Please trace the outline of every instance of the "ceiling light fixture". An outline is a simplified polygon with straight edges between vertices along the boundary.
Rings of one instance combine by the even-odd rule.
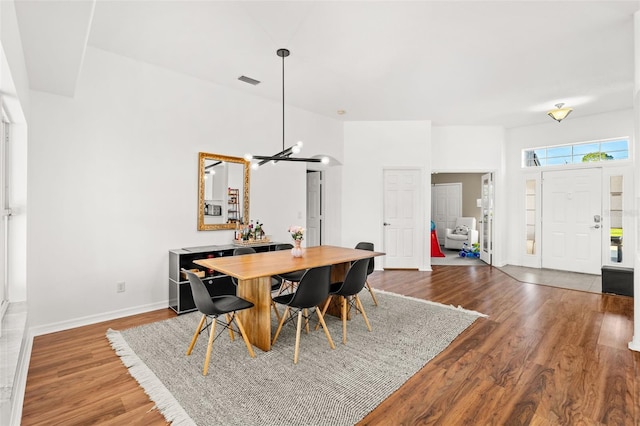
[[[560,122],[564,119],[572,112],[572,108],[567,107],[563,109],[564,103],[559,103],[555,105],[556,109],[551,110],[547,113],[550,117],[559,122]]]
[[[274,164],[280,161],[292,161],[329,164],[329,157],[315,158],[304,158],[292,157],[292,154],[299,154],[303,144],[300,140],[294,145],[285,149],[285,72],[284,59],[290,55],[290,50],[282,48],[277,50],[277,55],[282,58],[282,151],[270,156],[262,156],[247,154],[243,157],[248,161],[255,160],[259,160],[252,163],[251,167],[256,170],[258,167],[270,162]]]

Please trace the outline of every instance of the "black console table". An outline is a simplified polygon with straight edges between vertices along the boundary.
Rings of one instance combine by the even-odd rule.
[[[181,268],[190,270],[198,269],[203,276],[202,280],[212,296],[228,294],[235,294],[236,290],[230,277],[211,270],[207,270],[193,263],[195,260],[228,256],[232,256],[234,249],[241,245],[228,244],[175,249],[169,251],[169,307],[179,314],[196,310],[188,279],[181,274]],[[274,242],[250,244],[258,252],[273,251],[278,243]]]

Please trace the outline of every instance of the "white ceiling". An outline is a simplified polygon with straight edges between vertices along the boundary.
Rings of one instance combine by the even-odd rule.
[[[276,54],[278,47],[292,50],[285,62],[286,103],[340,120],[432,120],[435,125],[499,125],[510,127],[550,122],[545,112],[559,101],[575,108],[570,118],[633,107],[633,13],[640,8],[638,1],[386,1],[310,1],[288,2],[209,1],[15,0],[31,88],[73,97],[87,45],[280,102],[282,86],[282,61]],[[237,80],[242,74],[263,82],[254,87]],[[336,115],[339,108],[347,111],[343,116]]]

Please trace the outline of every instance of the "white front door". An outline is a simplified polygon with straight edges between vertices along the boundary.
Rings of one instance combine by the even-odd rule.
[[[419,268],[421,264],[420,259],[420,246],[423,240],[424,227],[420,225],[419,209],[420,205],[421,171],[416,169],[385,169],[383,173],[384,199],[384,250],[386,254],[383,258],[385,268]]]
[[[321,245],[322,224],[321,199],[321,186],[322,172],[318,171],[307,171],[307,214],[306,225],[307,229],[306,242],[307,247],[317,246]]]
[[[481,197],[482,219],[480,222],[479,243],[480,249],[480,259],[490,265],[492,261],[492,235],[493,227],[494,193],[492,173],[482,175],[481,192]]]
[[[447,183],[445,184],[436,184],[432,185],[432,219],[435,224],[438,241],[444,243],[445,233],[446,228],[454,229],[457,218],[462,216],[462,183]]]
[[[575,170],[542,172],[542,267],[545,268],[595,274],[601,274],[602,232],[602,211],[601,170],[594,168]]]

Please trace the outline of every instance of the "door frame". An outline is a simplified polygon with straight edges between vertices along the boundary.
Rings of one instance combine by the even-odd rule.
[[[492,172],[487,172],[481,176],[481,220],[479,226],[479,239],[480,259],[489,265],[493,265],[494,228],[495,206],[495,174]],[[485,200],[484,193],[484,182],[487,175],[489,178],[489,195]],[[485,227],[488,226],[487,239],[488,237],[487,251],[484,250]],[[489,212],[488,219],[485,213],[488,210]]]
[[[504,177],[504,173],[496,169],[432,169],[429,174],[478,174],[482,175],[491,173],[493,178],[493,225],[491,230],[492,250],[492,265],[500,267],[505,265],[502,250],[506,246],[502,241],[504,229],[508,225],[506,221],[502,219],[503,215],[506,219],[506,214],[503,210],[502,199],[507,196],[502,192],[507,185],[503,181]],[[429,192],[426,196],[429,201],[431,200],[431,191],[432,187],[429,183]],[[430,223],[431,217],[430,205],[426,222]],[[431,270],[431,259],[430,257],[424,262],[428,262],[428,270]],[[425,251],[425,256],[430,256],[430,248]]]
[[[515,263],[520,266],[542,269],[542,235],[541,230],[543,223],[541,211],[542,192],[543,188],[541,184],[543,171],[575,170],[582,167],[556,167],[525,169],[521,176],[518,191],[523,194],[527,180],[535,180],[536,189],[535,206],[536,204],[535,232],[536,250],[534,254],[526,254],[526,203],[524,195],[520,195],[521,217],[518,247],[519,255],[518,259],[514,259]],[[628,212],[633,212],[635,199],[634,190],[635,181],[634,174],[634,167],[626,162],[619,164],[606,164],[596,167],[592,166],[586,168],[600,168],[602,172],[602,183],[601,190],[603,219],[602,226],[607,231],[610,226],[610,219],[607,214],[610,208],[609,191],[610,177],[614,175],[623,175],[623,211]],[[610,253],[610,245],[604,235],[602,242],[601,264],[625,267],[633,267],[634,263],[633,249],[636,237],[634,216],[626,213],[623,217],[623,229],[625,229],[624,245],[626,249],[621,263],[610,262],[608,257]]]

